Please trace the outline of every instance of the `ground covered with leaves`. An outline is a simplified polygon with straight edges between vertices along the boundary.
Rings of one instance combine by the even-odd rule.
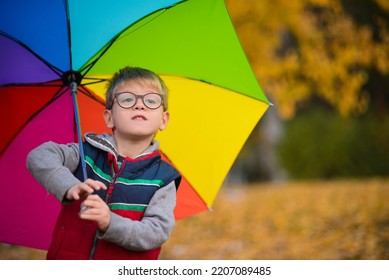
[[[261,184],[245,186],[226,186],[222,188],[215,202],[212,212],[206,212],[178,221],[170,239],[163,247],[160,259],[236,260],[255,259],[284,260],[307,259],[359,259],[368,260],[389,259],[389,188],[389,179],[370,179],[360,181],[354,180],[319,182],[299,182],[276,184]],[[0,259],[45,259],[45,251],[16,246],[0,245]]]

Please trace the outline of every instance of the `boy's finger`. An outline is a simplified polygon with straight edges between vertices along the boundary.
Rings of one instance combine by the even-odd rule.
[[[83,203],[86,203],[89,204],[87,203],[97,200],[94,198],[98,195],[89,194],[91,195],[88,195],[85,199]]]
[[[95,194],[96,195],[89,195],[87,199],[88,200],[92,202],[101,201],[103,201],[99,196]]]
[[[92,194],[94,190],[90,185],[86,183],[82,183],[80,187],[82,190],[89,194]]]
[[[95,190],[104,189],[106,189],[106,186],[101,182],[96,180],[88,179],[84,182],[88,185]]]
[[[97,195],[91,195],[87,197],[86,200],[83,201],[82,206],[83,207],[87,207],[88,209],[92,209],[99,208],[100,204],[102,201]]]
[[[106,188],[105,184],[99,181],[95,181],[95,183],[97,187],[97,189],[106,189]]]
[[[79,200],[80,198],[80,197],[77,192],[73,192],[72,195],[71,195],[74,200]]]

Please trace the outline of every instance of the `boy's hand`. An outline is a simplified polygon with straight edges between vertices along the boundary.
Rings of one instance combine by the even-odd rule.
[[[79,215],[81,219],[89,220],[97,222],[99,230],[104,232],[107,230],[110,223],[110,210],[107,204],[97,195],[90,195],[81,203],[81,208],[86,210],[80,211]]]
[[[79,200],[80,198],[84,198],[88,195],[93,193],[95,191],[93,190],[107,189],[107,187],[101,182],[96,180],[88,179],[83,182],[75,185],[70,188],[67,192],[65,197],[69,200]]]

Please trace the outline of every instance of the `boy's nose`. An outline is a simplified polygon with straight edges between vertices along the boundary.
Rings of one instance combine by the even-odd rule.
[[[141,97],[142,96],[137,96],[136,98],[136,102],[134,107],[132,107],[136,110],[144,110],[145,108],[145,106]]]

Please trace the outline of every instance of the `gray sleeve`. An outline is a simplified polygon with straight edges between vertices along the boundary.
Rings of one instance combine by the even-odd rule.
[[[128,218],[125,218],[111,212],[111,222],[106,232],[98,237],[103,239],[120,245],[130,250],[141,251],[157,248],[167,241],[172,231],[175,224],[174,210],[176,203],[176,189],[174,181],[166,186],[156,191],[145,211],[144,216],[141,221],[134,221]]]
[[[31,151],[27,157],[27,168],[34,177],[48,192],[52,194],[61,202],[63,201],[66,191],[72,186],[81,182],[72,174],[76,169],[80,161],[79,154],[79,148],[77,143],[66,144],[59,144],[52,142],[46,142]]]

